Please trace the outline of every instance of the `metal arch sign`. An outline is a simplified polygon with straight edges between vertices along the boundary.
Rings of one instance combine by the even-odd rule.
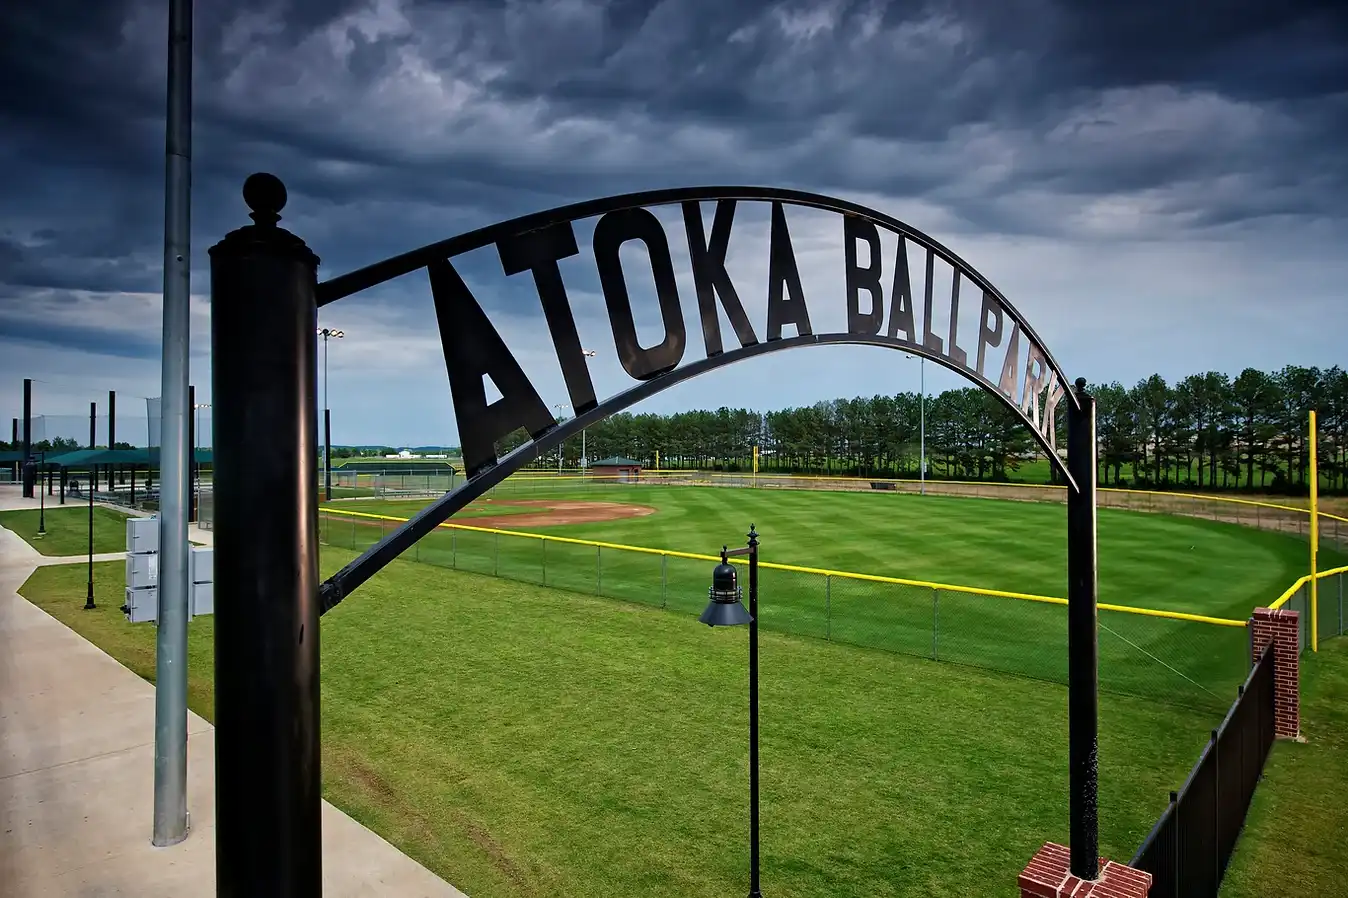
[[[887,346],[923,356],[961,373],[1017,411],[1058,467],[1052,424],[1064,407],[1067,421],[1067,613],[1069,689],[1069,809],[1072,874],[1090,880],[1098,874],[1096,463],[1095,400],[1078,384],[1073,390],[1030,325],[984,278],[930,238],[870,209],[813,194],[750,188],[709,188],[636,194],[580,204],[499,224],[396,257],[320,285],[316,281],[318,259],[300,237],[276,226],[287,198],[283,183],[259,172],[243,184],[253,224],[233,230],[211,249],[212,379],[216,412],[216,552],[230,562],[217,570],[218,587],[233,597],[216,622],[218,854],[240,892],[275,891],[289,882],[312,894],[321,886],[320,616],[445,519],[541,453],[613,412],[687,378],[754,355],[801,345],[839,343]],[[315,307],[422,268],[428,272],[472,476],[319,585],[318,581]],[[454,267],[457,255],[493,247],[506,278],[530,272],[574,403],[582,411],[557,424]],[[591,249],[619,360],[636,384],[602,403],[596,402],[557,260],[579,255],[573,222],[598,218]],[[844,294],[845,331],[814,333],[825,309],[817,296],[807,296],[786,215],[788,205],[820,209],[840,216]],[[725,258],[738,203],[770,205],[766,288],[768,307],[761,338],[745,312]],[[707,356],[685,362],[688,339],[667,231],[650,208],[680,206]],[[637,340],[628,277],[619,253],[628,242],[645,245],[663,330],[659,343],[645,347]],[[924,329],[919,335],[906,246],[922,248],[928,272],[938,258],[952,267],[948,332],[932,333],[932,311],[938,301],[930,275],[923,290]],[[519,425],[535,438],[498,460],[489,441]],[[877,249],[881,232],[899,236],[902,249],[888,271]],[[976,289],[978,317],[963,309],[965,346],[959,340],[961,285],[966,299]],[[491,377],[503,396],[487,403],[484,378]],[[723,310],[734,336],[728,349],[718,324]],[[702,219],[702,202],[715,203],[710,229]],[[1001,365],[988,363],[993,348],[1006,355]],[[259,830],[258,807],[270,810]]]
[[[422,268],[428,276],[446,362],[468,481],[431,505],[329,581],[325,609],[473,498],[582,428],[684,380],[746,358],[803,345],[851,344],[883,346],[926,357],[960,374],[1000,400],[1019,417],[1070,485],[1076,483],[1057,450],[1056,421],[1061,402],[1077,403],[1062,370],[1029,323],[989,281],[939,242],[895,219],[860,205],[808,192],[752,187],[704,187],[642,192],[589,201],[503,222],[417,249],[317,285],[317,302],[321,306]],[[455,267],[455,256],[494,246],[504,278],[530,274],[576,416],[559,424]],[[559,263],[580,253],[574,223],[595,217],[592,254],[619,363],[636,384],[601,402],[596,396]],[[789,205],[836,213],[842,233],[846,331],[816,334],[811,313],[814,300],[806,296],[786,214]],[[770,203],[767,281],[754,286],[767,294],[767,313],[760,336],[727,269],[727,253],[739,203]],[[705,356],[688,360],[690,341],[670,246],[671,239],[686,240]],[[661,342],[645,347],[638,340],[628,283],[653,278],[663,331]],[[642,244],[650,261],[641,273],[625,268],[619,253],[629,242]],[[925,254],[923,296],[915,297],[908,253],[909,243]],[[493,444],[520,427],[533,439],[501,460]],[[679,206],[683,233],[671,235],[651,208]],[[938,258],[953,269],[947,296],[935,296],[933,273]],[[979,317],[975,344],[959,345],[959,320],[972,312]],[[884,264],[880,232],[899,237],[891,265]],[[938,302],[948,311],[949,328],[940,334],[932,329]],[[488,403],[483,378],[489,378],[502,396]],[[715,204],[710,230],[703,219],[703,203]],[[1001,349],[1002,364],[988,364],[993,349]],[[731,325],[731,334],[722,334],[720,312]]]
[[[588,371],[559,262],[579,254],[573,223],[594,216],[593,256],[619,361],[633,380],[667,385],[761,352],[814,343],[850,343],[886,346],[923,356],[954,370],[998,397],[1020,417],[1061,472],[1071,481],[1056,448],[1056,410],[1069,393],[1063,372],[1023,316],[979,273],[933,239],[890,217],[858,205],[810,193],[764,188],[712,187],[629,194],[561,208],[488,227],[388,260],[319,285],[320,305],[420,268],[427,269],[444,348],[466,471],[470,477],[499,462],[492,444],[520,426],[537,441],[559,426],[450,260],[455,256],[494,244],[505,277],[531,274],[574,411],[579,415],[601,406]],[[791,204],[836,212],[843,232],[847,331],[815,334],[785,211]],[[767,316],[761,341],[725,265],[738,202],[771,203],[768,284]],[[661,342],[644,348],[638,341],[628,283],[638,273],[626,271],[618,254],[629,241],[643,244],[651,263],[641,278],[653,277],[664,333]],[[679,376],[690,346],[669,240],[686,238],[706,358],[716,363]],[[957,337],[962,283],[972,287],[979,324],[976,346],[960,347]],[[919,331],[907,247],[910,242],[925,250],[926,274]],[[685,233],[671,236],[650,208],[680,205]],[[933,268],[938,257],[954,269],[948,297],[934,297]],[[887,272],[881,253],[880,230],[898,235],[898,249]],[[949,329],[943,334],[932,331],[934,306],[940,301],[948,310]],[[503,395],[489,405],[482,384],[488,375]],[[1003,362],[995,371],[987,368],[988,350],[1004,347]],[[718,304],[732,326],[729,350],[718,319]],[[710,234],[703,223],[702,203],[716,203]],[[611,412],[628,405],[620,394],[601,404]],[[868,249],[866,265],[859,262],[863,243]]]

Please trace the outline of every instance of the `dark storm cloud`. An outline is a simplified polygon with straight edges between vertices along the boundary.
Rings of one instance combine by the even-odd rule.
[[[117,339],[111,340],[106,330],[65,319],[51,319],[39,321],[10,317],[0,311],[0,332],[6,341],[44,347],[58,347],[92,355],[131,359],[149,359],[158,355],[161,346],[157,338],[144,334],[118,334]]]
[[[951,230],[1091,240],[1071,215],[1121,197],[1144,210],[1151,233],[1168,236],[1271,219],[1343,221],[1348,189],[1348,16],[1341,3],[1214,2],[1201,4],[1091,0],[764,3],[726,0],[479,2],[198,0],[196,4],[193,172],[193,283],[205,291],[207,247],[246,220],[238,186],[251,170],[276,171],[291,188],[286,220],[316,247],[328,276],[491,221],[598,195],[690,183],[743,182],[926,201],[949,212]],[[159,290],[163,205],[165,3],[146,0],[48,0],[5,4],[0,35],[0,300],[37,303],[61,289],[108,295]],[[485,300],[517,297],[514,285]]]

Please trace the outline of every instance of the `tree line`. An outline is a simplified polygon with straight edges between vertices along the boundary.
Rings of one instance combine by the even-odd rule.
[[[658,450],[660,468],[750,471],[754,446],[758,446],[760,472],[888,477],[918,477],[924,419],[928,477],[949,479],[1042,482],[1054,477],[1022,421],[981,389],[970,387],[922,397],[915,393],[828,400],[808,406],[764,412],[747,409],[694,410],[669,415],[618,413],[587,429],[584,440],[590,461],[620,455],[654,467]],[[1318,464],[1323,489],[1348,492],[1348,371],[1288,365],[1274,373],[1248,368],[1235,377],[1212,370],[1171,383],[1155,374],[1129,387],[1117,382],[1088,386],[1096,399],[1101,484],[1150,489],[1216,489],[1302,494],[1308,490],[1309,451],[1308,414],[1314,408],[1319,418]],[[570,438],[562,448],[561,466],[579,467],[582,440]],[[521,429],[498,444],[498,452],[508,451],[528,440]],[[1066,415],[1058,415],[1058,446],[1066,446]],[[536,462],[538,468],[556,467],[557,453]]]

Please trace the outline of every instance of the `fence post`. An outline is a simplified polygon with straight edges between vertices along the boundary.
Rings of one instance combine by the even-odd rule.
[[[933,621],[932,654],[933,660],[939,660],[938,649],[939,619],[939,590],[933,589]]]
[[[1222,877],[1222,850],[1220,837],[1221,819],[1220,811],[1221,773],[1221,764],[1218,729],[1212,729],[1211,738],[1213,757],[1213,793],[1212,817],[1213,870],[1213,884],[1220,884]]]
[[[350,546],[353,551],[356,549],[356,522],[353,518],[351,521],[351,537]]]
[[[1174,863],[1171,898],[1180,898],[1180,884],[1183,880],[1182,869],[1181,841],[1180,837],[1181,829],[1180,821],[1181,809],[1179,802],[1179,795],[1177,791],[1170,791],[1170,802],[1173,808],[1172,817],[1172,848]]]
[[[661,557],[661,608],[663,611],[666,607],[667,597],[667,562],[668,556],[662,552]]]
[[[493,534],[494,539],[493,544],[493,576],[499,576],[499,532]]]
[[[1345,574],[1341,573],[1336,575],[1337,585],[1338,609],[1338,635],[1344,635],[1343,611],[1344,580]]]
[[[545,538],[541,540],[542,544],[542,585],[546,587],[547,583],[547,573],[546,564],[547,546],[548,540]]]
[[[602,595],[602,572],[601,557],[602,547],[596,545],[596,588],[595,595]]]
[[[457,569],[457,531],[451,530],[451,540],[452,552],[451,565],[452,569]]]
[[[826,617],[826,640],[831,640],[831,575],[825,574],[825,581]]]

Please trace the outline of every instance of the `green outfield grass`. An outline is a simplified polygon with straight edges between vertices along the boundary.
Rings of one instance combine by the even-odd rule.
[[[87,504],[47,507],[43,513],[38,510],[16,510],[0,512],[0,526],[17,534],[44,555],[56,557],[81,555],[89,551],[89,508]],[[94,516],[93,550],[96,554],[124,551],[126,547],[126,521],[128,513],[96,505],[93,510]],[[46,536],[37,536],[40,516],[45,516]]]
[[[654,515],[606,523],[537,528],[537,533],[712,555],[722,543],[740,544],[750,522],[762,533],[764,561],[1058,597],[1065,595],[1065,512],[1061,505],[899,494],[619,485],[560,486],[542,481],[497,492],[543,502],[547,497],[604,499],[654,506]],[[1055,605],[764,569],[762,625],[766,628],[1065,682],[1066,611]],[[1245,620],[1255,606],[1269,603],[1306,570],[1306,544],[1292,537],[1212,521],[1103,509],[1099,511],[1100,599],[1105,603]],[[410,551],[415,560],[698,614],[705,601],[709,565],[701,562],[506,536],[440,529]],[[1249,668],[1245,629],[1106,611],[1100,613],[1101,688],[1224,711]],[[332,545],[363,549],[395,525],[333,516],[323,522],[323,536]],[[408,517],[425,503],[420,501],[345,502],[333,507]],[[1321,567],[1344,562],[1325,551]]]
[[[326,797],[474,898],[518,896],[717,898],[747,891],[746,630],[708,630],[686,615],[399,560],[322,618],[323,785]],[[1067,691],[1055,685],[768,631],[761,636],[763,890],[776,898],[860,896],[1015,896],[1017,874],[1045,840],[1067,841]],[[1185,711],[1148,701],[1105,695],[1100,716],[1100,851],[1111,858],[1130,858],[1199,752],[1211,722]],[[83,612],[84,570],[42,568],[22,588],[23,594],[148,679],[154,678],[155,628],[128,624],[119,612],[121,565],[97,565],[98,610]],[[196,712],[212,718],[212,617],[196,617],[189,626],[189,702]],[[328,575],[353,553],[325,546],[321,569]]]

